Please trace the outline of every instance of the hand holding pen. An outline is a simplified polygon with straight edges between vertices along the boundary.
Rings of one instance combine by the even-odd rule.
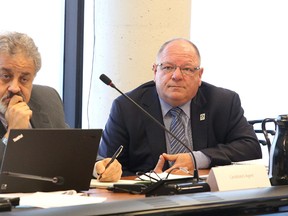
[[[115,159],[117,159],[121,152],[122,152],[123,148],[122,144],[113,155],[110,161],[106,164],[105,169],[106,170],[107,170],[109,166],[113,163]],[[98,178],[99,181],[102,177],[102,174],[104,173],[101,173]]]

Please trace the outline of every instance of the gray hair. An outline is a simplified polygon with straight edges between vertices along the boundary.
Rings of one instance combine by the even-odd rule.
[[[41,56],[38,50],[38,48],[35,44],[32,38],[27,35],[27,34],[16,32],[8,32],[4,33],[0,33],[0,53],[5,53],[9,55],[14,55],[18,53],[24,53],[27,57],[32,58],[35,66],[35,73],[36,73],[40,70],[41,66]]]
[[[157,58],[159,58],[163,51],[166,47],[166,46],[172,42],[179,40],[182,40],[187,42],[194,48],[199,59],[199,62],[201,62],[201,58],[200,53],[196,45],[189,40],[188,40],[184,38],[173,38],[173,39],[166,41],[160,48],[157,54]]]

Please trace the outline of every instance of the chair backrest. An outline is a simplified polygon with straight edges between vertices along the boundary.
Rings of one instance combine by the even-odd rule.
[[[263,145],[263,146],[267,146],[270,153],[270,147],[267,142],[267,138],[271,139],[269,140],[273,139],[274,136],[276,132],[275,124],[271,121],[266,121],[271,123],[272,124],[265,127],[270,129],[266,129],[267,134],[265,134],[262,128],[262,123],[264,119],[259,119],[257,120],[249,120],[248,123],[252,125],[259,141],[259,143]]]

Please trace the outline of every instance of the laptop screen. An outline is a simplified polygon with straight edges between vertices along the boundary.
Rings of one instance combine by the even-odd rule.
[[[11,130],[7,145],[2,162],[0,180],[0,193],[27,192],[45,191],[68,190],[73,189],[77,191],[88,190],[90,183],[102,133],[102,129],[23,129],[19,130]]]

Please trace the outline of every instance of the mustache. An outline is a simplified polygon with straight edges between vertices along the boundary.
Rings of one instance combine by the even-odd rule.
[[[14,92],[8,92],[7,95],[6,95],[1,99],[3,100],[10,99],[15,95],[17,95],[23,98],[24,102],[25,101],[25,97],[22,92],[12,93]]]

